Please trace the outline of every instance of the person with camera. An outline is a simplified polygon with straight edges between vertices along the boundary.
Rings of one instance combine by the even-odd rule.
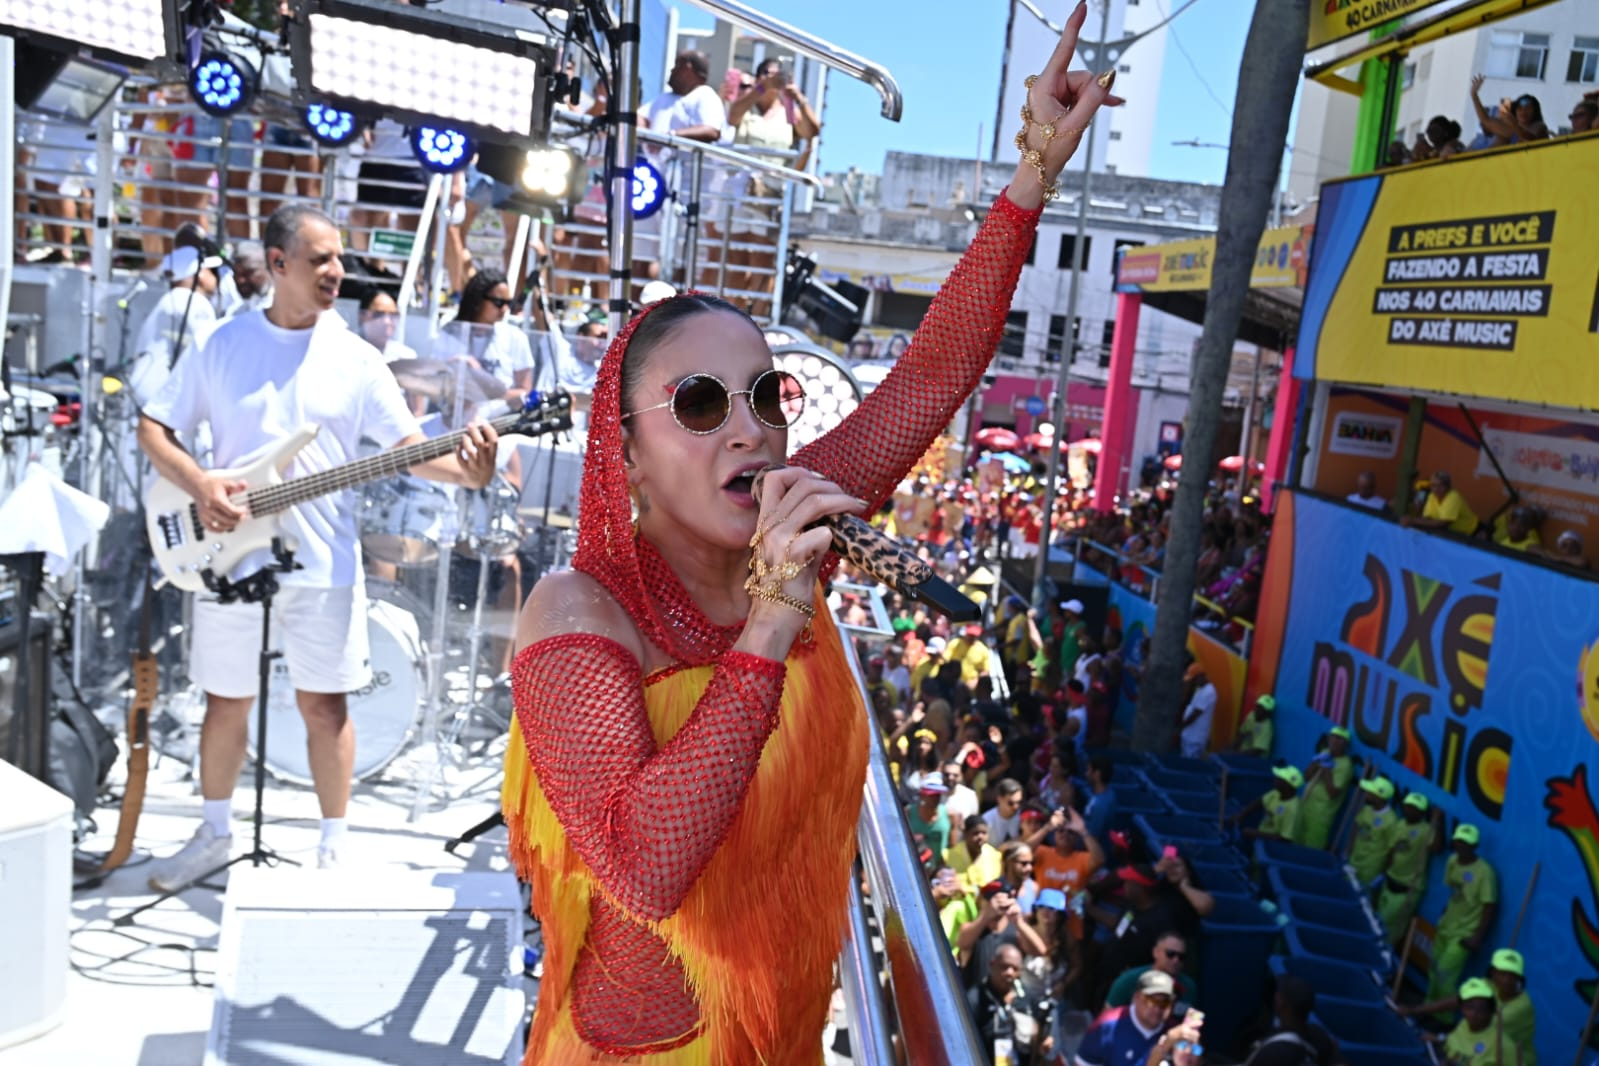
[[[995,880],[981,887],[978,917],[962,926],[956,938],[957,959],[961,966],[963,986],[969,990],[979,984],[987,972],[995,954],[1004,946],[1016,947],[1026,957],[1046,954],[1046,946],[1036,932],[1025,920],[1015,890],[1003,880]]]
[[[967,1001],[987,1063],[993,1066],[1003,1063],[1012,1066],[1040,1066],[1051,1061],[1054,1050],[1052,1030],[1054,1004],[1048,997],[1022,980],[1023,968],[1022,953],[1014,946],[1002,945],[993,955],[982,983],[967,990]]]

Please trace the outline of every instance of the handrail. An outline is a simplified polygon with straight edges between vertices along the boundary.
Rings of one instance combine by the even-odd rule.
[[[856,832],[888,964],[889,982],[906,1060],[921,1066],[958,1066],[985,1061],[955,966],[952,948],[941,924],[917,857],[880,738],[873,722],[864,800]],[[865,696],[865,679],[851,642],[845,641],[846,654],[858,688]]]
[[[688,0],[696,6],[719,16],[728,22],[790,47],[800,54],[806,55],[869,85],[877,90],[882,100],[881,114],[892,121],[900,121],[903,108],[903,99],[896,81],[886,69],[850,52],[734,0]]]
[[[801,182],[818,189],[824,187],[821,179],[815,175],[763,160],[748,152],[678,137],[674,135],[647,129],[638,129],[639,139],[678,150],[693,152],[728,162],[745,169],[753,170],[792,182]]]
[[[849,876],[849,921],[840,961],[840,982],[848,1018],[852,1059],[867,1066],[889,1066],[897,1062],[893,1049],[891,1022],[887,1016],[869,931],[865,918],[865,905],[853,867]]]
[[[1140,563],[1133,562],[1130,557],[1109,546],[1084,538],[1078,538],[1078,543],[1089,547],[1114,557],[1120,565],[1132,565],[1150,577],[1152,587],[1158,586],[1158,582],[1161,578],[1161,572]]]

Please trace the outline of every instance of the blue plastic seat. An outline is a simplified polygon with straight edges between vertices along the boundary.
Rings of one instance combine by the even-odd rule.
[[[1341,1051],[1351,1063],[1366,1064],[1365,1052],[1424,1053],[1424,1045],[1416,1029],[1407,1021],[1397,1016],[1385,1005],[1376,1009],[1370,1002],[1346,1000],[1318,993],[1312,1017],[1338,1040]]]
[[[1279,900],[1286,895],[1301,895],[1354,903],[1360,901],[1360,894],[1345,873],[1326,870],[1316,871],[1293,866],[1276,865],[1265,868],[1265,886],[1272,897]]]
[[[1186,757],[1176,753],[1149,755],[1147,760],[1149,765],[1166,771],[1200,775],[1219,779],[1221,767],[1208,757],[1194,758]]]
[[[1254,856],[1256,862],[1263,866],[1288,865],[1320,872],[1337,872],[1341,875],[1343,863],[1340,857],[1331,852],[1273,839],[1258,838],[1255,843]]]
[[[1294,956],[1339,962],[1379,974],[1386,974],[1390,972],[1393,961],[1384,944],[1372,933],[1348,933],[1316,925],[1291,923],[1282,930],[1291,952]]]
[[[1278,906],[1296,923],[1304,923],[1347,933],[1378,935],[1370,916],[1366,909],[1357,903],[1350,903],[1311,896],[1289,894],[1278,898]]]
[[[1198,974],[1201,1006],[1205,1013],[1205,1041],[1220,1049],[1231,1045],[1240,1028],[1255,1015],[1266,994],[1267,963],[1280,929],[1274,916],[1263,911],[1257,899],[1214,892],[1215,908],[1202,922]]]
[[[1370,971],[1332,960],[1306,956],[1277,955],[1270,958],[1269,965],[1272,972],[1278,978],[1291,974],[1310,982],[1318,995],[1326,995],[1357,1002],[1385,1003],[1383,989],[1377,985]]]
[[[1218,865],[1189,860],[1189,868],[1196,884],[1207,892],[1228,894],[1233,896],[1254,898],[1257,894],[1256,888],[1242,868],[1235,865]]]

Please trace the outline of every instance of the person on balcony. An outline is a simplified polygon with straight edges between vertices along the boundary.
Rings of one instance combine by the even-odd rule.
[[[1437,471],[1428,484],[1428,492],[1421,517],[1407,516],[1403,524],[1415,528],[1434,531],[1447,531],[1465,537],[1471,536],[1478,529],[1479,519],[1462,494],[1453,487],[1451,475],[1446,471]]]

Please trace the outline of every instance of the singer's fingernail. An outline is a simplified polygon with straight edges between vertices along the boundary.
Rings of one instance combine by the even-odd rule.
[[[1098,85],[1103,89],[1107,91],[1113,86],[1116,76],[1116,70],[1112,68],[1099,75],[1096,80]]]

